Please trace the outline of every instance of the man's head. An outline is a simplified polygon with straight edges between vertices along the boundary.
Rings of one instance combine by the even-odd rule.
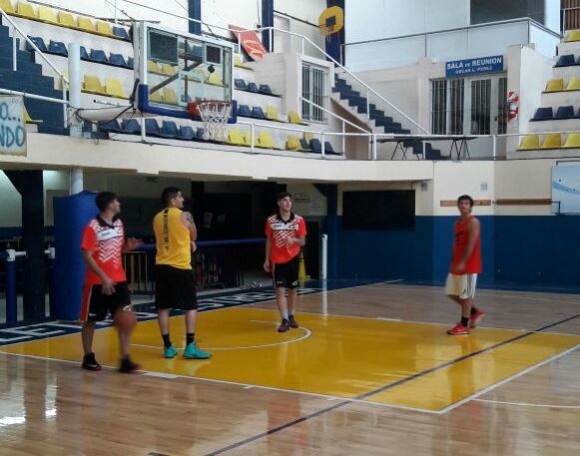
[[[161,198],[163,203],[166,207],[174,207],[182,209],[184,204],[184,198],[179,188],[173,187],[168,187],[163,190]]]
[[[474,200],[468,195],[463,195],[458,198],[457,203],[458,208],[461,215],[467,215],[471,213],[474,205]]]
[[[98,193],[96,197],[96,204],[98,208],[100,213],[108,212],[114,216],[120,213],[121,207],[117,194],[108,191],[104,191]]]
[[[277,204],[281,212],[290,212],[292,208],[292,196],[290,193],[286,192],[282,192],[278,194],[277,199]]]

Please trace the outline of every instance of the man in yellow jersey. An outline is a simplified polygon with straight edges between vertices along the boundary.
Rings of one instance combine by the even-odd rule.
[[[180,309],[185,313],[186,336],[186,345],[183,355],[184,359],[207,359],[211,357],[210,353],[200,350],[196,345],[194,340],[197,312],[197,302],[194,276],[191,261],[191,255],[196,249],[197,230],[192,215],[183,211],[184,198],[179,188],[169,187],[162,192],[162,198],[165,208],[154,217],[153,225],[157,250],[155,268],[155,278],[156,288],[155,299],[159,326],[163,340],[165,358],[174,358],[178,353],[171,342],[169,331],[169,318],[171,309]]]

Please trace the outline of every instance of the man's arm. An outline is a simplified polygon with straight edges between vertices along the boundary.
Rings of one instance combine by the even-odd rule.
[[[107,295],[111,295],[115,290],[115,285],[113,281],[107,276],[97,264],[92,256],[92,251],[83,249],[82,254],[83,254],[83,258],[88,267],[98,276],[102,283],[102,289],[103,293]]]
[[[264,269],[266,272],[270,272],[271,268],[270,263],[271,241],[270,236],[266,238],[265,249],[265,254]]]
[[[183,211],[181,215],[181,219],[183,224],[187,227],[190,232],[190,237],[191,241],[196,241],[197,239],[197,235],[198,235],[196,226],[193,217],[191,213]]]

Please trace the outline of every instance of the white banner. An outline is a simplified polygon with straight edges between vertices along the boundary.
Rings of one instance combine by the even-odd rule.
[[[21,155],[26,155],[27,151],[26,130],[25,126],[23,98],[20,96],[0,96],[0,154]]]

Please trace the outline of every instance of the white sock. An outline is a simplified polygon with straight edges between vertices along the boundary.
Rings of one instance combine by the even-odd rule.
[[[289,319],[288,312],[287,310],[286,310],[282,312],[282,317],[284,320],[288,320]]]

